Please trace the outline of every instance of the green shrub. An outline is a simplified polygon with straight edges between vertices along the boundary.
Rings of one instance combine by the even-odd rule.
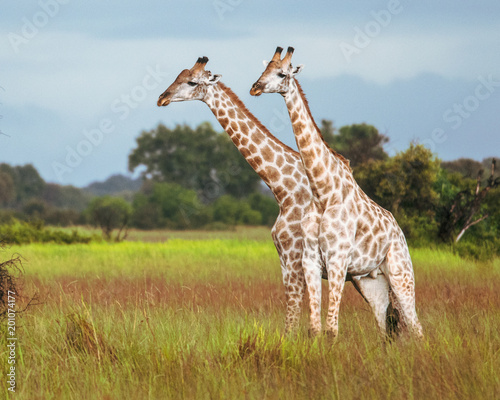
[[[262,225],[262,215],[259,211],[251,209],[249,205],[245,203],[243,207],[239,216],[238,221],[240,224],[247,225],[251,225],[255,226]]]
[[[241,199],[237,199],[229,195],[224,195],[219,198],[210,206],[214,221],[221,222],[227,225],[239,225],[243,224],[248,225],[262,225],[262,215],[259,211],[252,209],[248,201]]]
[[[459,255],[462,258],[480,261],[484,262],[490,260],[496,256],[500,255],[500,240],[496,239],[491,241],[477,241],[479,242],[464,241],[462,240],[455,244],[453,248],[455,253]]]
[[[252,193],[248,198],[248,202],[251,208],[256,211],[260,212],[261,216],[261,224],[269,226],[273,225],[279,213],[279,207],[275,199],[260,193]]]
[[[109,240],[114,229],[119,229],[119,230],[116,236],[116,241],[121,241],[120,234],[128,225],[132,211],[132,207],[122,198],[107,196],[95,197],[90,203],[87,212],[90,222],[101,228],[105,238]]]
[[[435,243],[435,239],[437,235],[437,231],[438,227],[434,220],[431,219],[426,216],[408,216],[405,214],[396,215],[396,220],[403,231],[409,244],[414,247],[426,247]]]
[[[15,244],[26,244],[35,242],[46,243],[51,242],[61,244],[88,243],[96,238],[93,236],[86,236],[82,235],[75,229],[70,232],[45,227],[43,221],[26,222],[15,220],[12,223],[0,225],[0,238],[3,242]]]
[[[194,190],[186,189],[178,184],[172,183],[150,183],[143,188],[143,192],[138,194],[134,197],[133,206],[132,222],[133,226],[143,229],[165,228],[178,229],[198,228],[212,221],[212,217],[206,208],[200,201]]]

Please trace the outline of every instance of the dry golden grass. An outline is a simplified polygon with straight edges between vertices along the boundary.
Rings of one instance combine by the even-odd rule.
[[[415,343],[406,335],[391,343],[386,343],[379,337],[371,312],[350,284],[346,284],[340,318],[340,336],[334,344],[324,338],[312,339],[307,336],[307,311],[305,305],[300,329],[295,335],[283,336],[285,306],[278,262],[269,242],[226,240],[183,242],[173,240],[163,244],[128,243],[71,248],[30,246],[18,250],[28,255],[26,289],[31,292],[39,291],[43,304],[30,309],[19,318],[19,377],[16,396],[21,399],[168,399],[172,398],[203,399],[305,399],[498,399],[500,394],[500,266],[497,261],[487,264],[466,263],[450,254],[428,251],[414,251],[418,310],[426,335],[425,343]],[[109,267],[98,274],[93,272],[95,265]]]

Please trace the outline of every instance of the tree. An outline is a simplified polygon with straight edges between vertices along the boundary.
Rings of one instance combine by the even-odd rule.
[[[143,229],[162,228],[166,227],[176,229],[196,228],[206,224],[211,221],[211,217],[207,212],[206,207],[202,204],[194,190],[184,188],[178,184],[172,183],[161,183],[147,182],[144,186],[141,192],[136,195],[133,202],[133,225]]]
[[[415,243],[427,243],[436,234],[437,226],[435,219],[435,212],[439,199],[436,187],[440,174],[440,161],[433,155],[431,151],[420,145],[411,144],[408,149],[387,160],[371,161],[358,167],[355,171],[356,180],[364,191],[376,202],[393,213],[408,239],[410,239]]]
[[[143,178],[157,182],[176,183],[187,189],[195,190],[206,204],[225,193],[240,197],[245,196],[255,191],[258,187],[260,179],[236,149],[227,135],[218,133],[206,122],[193,129],[186,125],[177,125],[174,129],[170,129],[161,124],[154,130],[142,133],[137,140],[137,146],[129,156],[129,170],[133,171],[140,166],[145,168],[142,174]]]
[[[322,119],[321,122],[321,126],[320,130],[323,137],[325,141],[329,144],[333,146],[334,142],[335,144],[335,139],[336,129],[333,123],[333,121],[324,119]]]
[[[74,210],[82,212],[88,205],[93,196],[83,190],[70,185],[63,186],[51,183],[47,183],[44,188],[42,196],[43,200],[49,205],[57,208]]]
[[[38,173],[38,171],[30,164],[12,167],[7,164],[0,164],[0,173],[10,175],[15,191],[15,196],[12,202],[14,206],[19,206],[31,199],[41,196],[45,187],[45,183]]]
[[[6,173],[7,172],[0,171],[0,205],[5,206],[9,204],[15,197],[15,189],[13,180],[10,174]]]
[[[121,174],[116,174],[111,176],[104,181],[100,182],[94,182],[90,184],[84,188],[85,192],[91,193],[92,195],[96,196],[113,195],[123,197],[125,193],[133,193],[139,191],[141,187],[142,183],[142,179],[132,179]]]
[[[434,187],[440,173],[440,161],[433,155],[431,151],[420,145],[411,144],[408,150],[399,153],[395,156],[384,161],[373,161],[363,165],[356,174],[356,179],[364,191],[375,201],[395,214],[402,213],[410,215],[426,213],[431,217],[439,196]]]
[[[321,131],[326,142],[334,149],[350,160],[351,166],[355,168],[370,161],[382,160],[386,160],[388,156],[383,147],[390,139],[378,131],[374,126],[366,124],[357,124],[341,127],[337,135],[331,121],[323,120]]]
[[[187,189],[177,184],[169,183],[153,184],[153,189],[150,198],[150,202],[158,206],[161,213],[161,217],[165,222],[166,226],[171,228],[182,229],[199,226],[196,219],[197,215],[202,211],[203,207],[195,191]]]
[[[485,200],[483,207],[484,213],[489,215],[482,225],[487,227],[494,238],[500,238],[500,187],[497,187],[490,190]],[[499,250],[500,253],[500,247]]]
[[[146,230],[165,227],[161,212],[160,205],[151,203],[149,196],[141,192],[135,195],[132,203],[133,211],[131,221],[132,226],[137,228]]]
[[[131,205],[121,198],[106,196],[94,198],[90,203],[87,212],[92,223],[100,227],[106,239],[110,241],[113,229],[119,229],[115,239],[117,241],[123,240],[126,236],[126,230],[132,211]],[[125,228],[123,237],[120,235]]]
[[[471,191],[471,188],[466,188],[458,192],[454,197],[450,205],[444,209],[438,233],[441,240],[445,242],[449,242],[453,240],[457,243],[468,229],[484,220],[490,216],[489,212],[485,212],[484,206],[486,197],[491,190],[500,186],[500,177],[495,177],[496,160],[492,159],[491,166],[490,175],[483,188],[482,185],[482,178],[485,170],[481,169],[477,173],[475,186]]]

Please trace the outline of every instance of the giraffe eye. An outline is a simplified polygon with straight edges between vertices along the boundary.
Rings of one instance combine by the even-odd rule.
[[[277,76],[280,78],[285,78],[286,76],[286,75],[280,72],[281,73],[277,73]]]
[[[193,87],[198,85],[198,83],[197,82],[189,81],[188,84],[189,85]]]

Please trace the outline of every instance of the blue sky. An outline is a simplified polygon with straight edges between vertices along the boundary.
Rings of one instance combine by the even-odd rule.
[[[444,160],[466,157],[477,159],[500,155],[500,5],[497,1],[466,2],[446,1],[313,1],[210,0],[206,1],[107,1],[42,0],[3,4],[0,22],[0,161],[16,165],[32,163],[47,181],[81,186],[116,173],[127,173],[127,158],[141,130],[151,130],[160,122],[172,127],[177,123],[197,124],[209,120],[217,130],[221,128],[206,105],[200,102],[178,103],[159,109],[155,101],[182,69],[191,67],[198,56],[209,56],[208,69],[223,76],[222,80],[236,92],[254,114],[280,139],[296,148],[283,100],[278,94],[252,98],[247,92],[263,70],[262,60],[271,58],[276,45],[295,46],[294,63],[306,65],[299,78],[308,97],[313,115],[318,122],[324,118],[334,120],[336,126],[364,122],[372,124],[391,138],[386,150],[391,154],[406,149],[411,141],[423,142]]]

